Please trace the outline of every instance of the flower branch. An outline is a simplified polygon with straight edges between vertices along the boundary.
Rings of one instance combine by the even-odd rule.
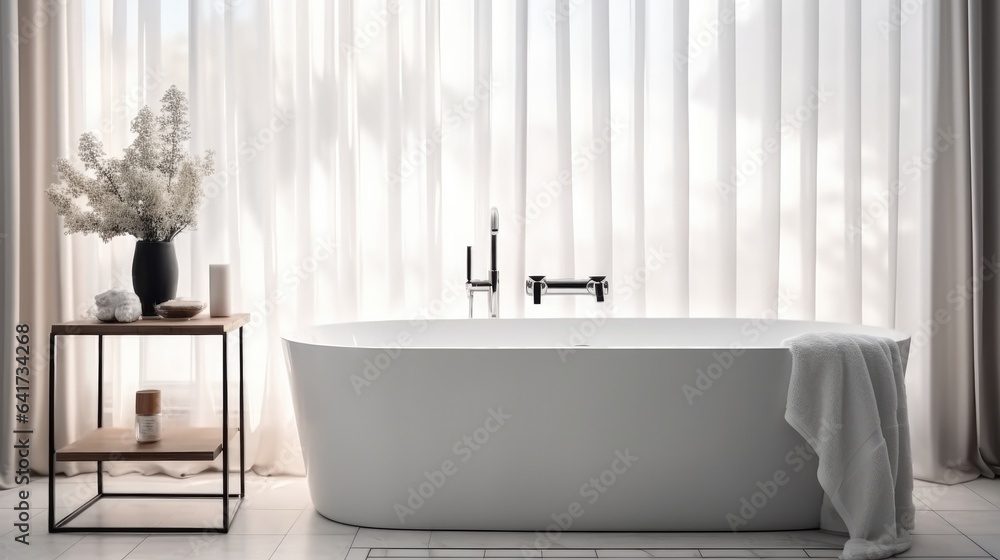
[[[135,137],[120,159],[107,156],[99,139],[92,133],[85,133],[80,137],[79,158],[84,165],[84,171],[77,170],[65,157],[57,159],[55,169],[59,182],[49,186],[45,192],[59,215],[65,219],[66,233],[96,233],[104,242],[121,235],[130,235],[145,241],[170,241],[185,229],[196,226],[197,214],[204,196],[201,186],[202,180],[214,172],[213,154],[209,150],[201,157],[188,154],[187,143],[191,136],[187,100],[183,92],[172,86],[162,97],[162,115],[157,118],[148,107],[143,107],[131,123],[131,130]]]

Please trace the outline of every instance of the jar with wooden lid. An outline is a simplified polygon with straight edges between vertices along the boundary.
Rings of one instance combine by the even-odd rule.
[[[138,443],[149,443],[159,441],[162,436],[161,390],[141,390],[136,392],[135,419],[135,436]]]

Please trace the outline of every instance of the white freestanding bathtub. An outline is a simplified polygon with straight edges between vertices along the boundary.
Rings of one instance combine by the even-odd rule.
[[[818,528],[822,491],[816,479],[817,460],[806,443],[783,419],[791,358],[783,340],[807,332],[839,331],[895,338],[905,358],[910,339],[899,331],[831,323],[727,319],[474,319],[351,323],[312,327],[284,338],[296,414],[312,500],[321,515],[341,523],[380,528],[472,530],[673,531],[790,530]]]

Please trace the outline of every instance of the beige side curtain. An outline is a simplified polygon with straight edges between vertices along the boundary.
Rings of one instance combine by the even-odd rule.
[[[913,334],[907,379],[916,476],[946,482],[965,481],[998,468],[998,312],[995,284],[982,268],[998,251],[996,177],[996,9],[990,2],[870,0],[573,1],[561,0],[391,2],[386,0],[191,2],[108,0],[60,5],[33,32],[21,34],[18,22],[49,9],[49,2],[3,2],[3,225],[4,363],[11,363],[10,327],[29,320],[36,333],[34,371],[44,372],[47,325],[84,314],[95,294],[116,285],[129,287],[133,240],[65,236],[42,193],[56,155],[74,155],[80,133],[97,129],[115,154],[129,141],[128,121],[172,83],[191,94],[192,150],[215,149],[218,173],[205,184],[208,194],[198,229],[179,236],[180,294],[206,299],[208,263],[229,262],[235,270],[234,302],[255,317],[248,336],[248,459],[261,474],[303,472],[279,335],[316,322],[464,317],[465,245],[473,244],[477,271],[485,264],[489,206],[500,207],[501,316],[774,317],[864,323],[898,328]],[[125,340],[108,342],[106,424],[130,426],[132,393],[141,386],[161,386],[179,422],[213,424],[219,415],[218,348],[207,341]],[[58,431],[68,441],[94,425],[94,344],[68,342],[59,349],[67,388],[57,402]],[[573,298],[545,306],[526,305],[519,278],[538,273],[556,276],[609,275],[614,287],[604,307]],[[45,470],[44,381],[34,390],[35,468]],[[208,465],[113,465],[116,471],[190,473]],[[8,446],[3,446],[0,485],[12,484]],[[4,407],[13,402],[9,386],[0,387]],[[94,466],[65,465],[71,474]]]
[[[13,326],[18,322],[18,245],[16,241],[19,229],[19,105],[18,86],[19,62],[17,49],[0,47],[0,179],[2,186],[0,193],[0,296],[0,317],[3,339],[0,343],[0,357],[5,365],[13,363],[16,343],[13,336]],[[14,1],[0,4],[0,32],[4,38],[16,33],[18,7]],[[14,457],[4,452],[0,457],[0,487],[6,488],[14,484],[17,467]],[[0,446],[9,450],[14,444],[13,431],[16,427],[16,420],[12,414],[2,414],[0,418]],[[14,387],[9,383],[1,383],[0,388],[0,409],[7,411],[14,400]]]
[[[993,2],[979,0],[969,6],[970,132],[973,148],[970,155],[973,215],[973,254],[979,261],[974,271],[982,271],[983,281],[975,299],[974,336],[974,377],[975,439],[969,446],[977,445],[983,460],[995,474],[1000,474],[1000,236],[1000,160],[992,155],[1000,150],[1000,43],[994,30],[1000,26],[1000,6]]]
[[[1000,150],[1000,54],[1000,40],[994,30],[1000,26],[1000,7],[991,2],[982,2],[981,16],[975,11],[970,12],[970,20],[978,20],[980,24],[977,37],[981,48],[977,63],[982,69],[981,89],[978,98],[982,112],[981,118],[972,120],[981,124],[982,150],[977,161],[982,162],[982,202],[980,215],[982,227],[982,256],[995,260],[1000,253],[1000,159],[990,156]],[[977,366],[976,398],[978,442],[983,458],[996,474],[1000,474],[1000,343],[1000,287],[995,279],[982,294],[982,321],[980,335],[977,339],[980,359]]]
[[[914,183],[900,182],[899,233],[900,258],[897,282],[897,324],[912,333],[911,364],[916,362],[907,379],[913,442],[914,470],[917,477],[949,484],[999,472],[1000,426],[997,414],[999,373],[995,356],[998,318],[996,303],[1000,265],[996,233],[996,164],[990,154],[997,147],[992,135],[998,131],[995,111],[997,50],[992,31],[998,12],[991,2],[966,2],[934,2],[918,13],[921,39],[903,32],[902,53],[921,52],[922,66],[901,74],[903,101],[923,83],[926,94],[913,96],[920,104],[922,118],[901,118],[900,130],[901,145],[919,146],[915,138],[923,138],[924,145],[911,158],[901,158],[901,174],[917,177]]]
[[[3,166],[5,223],[3,284],[4,292],[4,363],[13,368],[15,356],[14,339],[17,324],[29,326],[30,351],[27,422],[19,421],[15,413],[25,391],[15,390],[13,371],[0,390],[3,400],[4,437],[26,437],[12,434],[12,429],[31,429],[31,471],[45,473],[48,469],[48,382],[49,326],[55,322],[79,315],[82,302],[73,301],[71,286],[82,273],[97,263],[88,263],[81,242],[62,235],[60,223],[45,198],[43,188],[54,180],[51,165],[55,157],[67,153],[70,132],[80,124],[68,110],[70,97],[81,95],[79,75],[69,48],[80,30],[67,23],[81,18],[80,5],[72,2],[57,10],[50,2],[22,0],[3,4]],[[72,366],[63,386],[64,395],[57,404],[58,413],[96,418],[96,388],[92,380],[75,375]],[[67,340],[62,342],[57,351],[72,365],[96,355]],[[12,451],[7,451],[0,471],[3,486],[11,485],[18,463]],[[64,434],[59,441],[64,444],[72,434]]]

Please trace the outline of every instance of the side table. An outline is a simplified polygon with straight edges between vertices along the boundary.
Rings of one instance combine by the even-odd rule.
[[[243,313],[221,318],[199,317],[188,320],[145,318],[133,323],[105,323],[94,320],[79,320],[53,325],[50,334],[49,389],[49,501],[48,522],[49,532],[112,532],[175,533],[208,532],[227,533],[245,495],[244,380],[243,327],[250,321],[250,314]],[[166,428],[159,442],[142,444],[136,442],[133,428],[103,428],[103,349],[105,336],[220,336],[222,344],[222,428]],[[56,363],[56,336],[96,336],[98,345],[98,403],[97,428],[61,449],[55,449],[55,392],[57,388]],[[72,526],[71,522],[89,508],[103,499],[144,499],[219,499],[222,506],[222,525],[209,527],[94,527]],[[104,491],[103,461],[212,461],[222,453],[222,493],[116,493]],[[61,519],[56,520],[55,466],[57,462],[74,462],[97,461],[97,494]],[[229,393],[228,356],[229,334],[238,331],[239,345],[239,404],[238,429],[229,426]],[[229,493],[229,463],[230,441],[239,434],[240,493]],[[231,498],[235,503],[231,511]]]

